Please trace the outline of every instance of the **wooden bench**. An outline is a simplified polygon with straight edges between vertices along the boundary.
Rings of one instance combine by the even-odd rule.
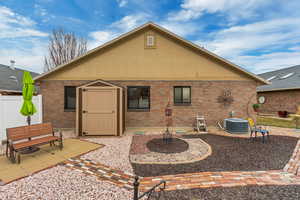
[[[20,163],[20,153],[25,150],[31,147],[34,147],[49,143],[51,145],[49,146],[54,146],[56,141],[57,143],[58,141],[60,149],[64,148],[63,147],[62,133],[60,132],[59,131],[59,136],[55,136],[52,125],[51,123],[43,123],[41,124],[37,124],[28,126],[24,126],[12,128],[7,128],[6,131],[7,137],[7,141],[6,156],[14,163],[16,162],[16,158],[17,158],[17,162]]]

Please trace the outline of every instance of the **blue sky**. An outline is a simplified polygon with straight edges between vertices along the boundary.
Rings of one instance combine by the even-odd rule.
[[[93,48],[148,21],[152,21],[201,46],[255,73],[260,73],[289,66],[300,64],[300,0],[294,0],[182,0],[72,0],[0,0],[0,64],[9,64],[9,60],[15,60],[18,67],[39,72],[43,72],[43,58],[47,53],[48,36],[52,29],[61,27],[87,39],[89,49]]]

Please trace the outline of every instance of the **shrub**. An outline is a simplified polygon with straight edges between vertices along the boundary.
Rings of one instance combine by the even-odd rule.
[[[260,104],[253,104],[253,108],[256,109],[260,108]]]

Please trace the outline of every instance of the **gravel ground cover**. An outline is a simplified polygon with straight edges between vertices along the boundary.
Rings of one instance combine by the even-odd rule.
[[[75,199],[86,200],[90,199],[113,200],[125,200],[132,199],[132,192],[118,187],[112,184],[98,180],[95,176],[88,176],[79,171],[71,170],[61,166],[55,167],[33,175],[31,176],[0,187],[0,200],[36,200],[41,199],[54,200]]]
[[[84,155],[81,157],[92,160],[95,162],[98,162],[111,167],[115,169],[118,169],[126,172],[133,173],[133,170],[129,160],[129,152],[131,144],[132,136],[124,136],[120,137],[112,137],[92,138],[88,138],[85,140],[106,145],[102,148]]]
[[[293,200],[300,199],[300,185],[290,185],[288,186],[257,186],[237,187],[217,188],[201,189],[183,190],[169,191],[165,192],[165,196],[160,199],[165,200]],[[151,200],[155,200],[155,198],[151,198]]]
[[[217,171],[252,171],[269,170],[282,169],[289,160],[297,143],[298,138],[283,136],[270,136],[270,142],[263,144],[260,139],[251,143],[249,139],[243,138],[237,138],[208,134],[202,135],[188,135],[185,137],[199,137],[212,147],[212,153],[210,156],[203,160],[187,164],[178,164],[174,165],[162,164],[138,164],[132,163],[135,174],[146,177],[149,176],[154,176],[194,172]]]

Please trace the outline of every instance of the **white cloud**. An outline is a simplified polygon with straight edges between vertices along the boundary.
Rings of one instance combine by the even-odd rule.
[[[138,14],[129,15],[124,17],[108,26],[107,27],[107,28],[89,33],[89,36],[93,39],[89,41],[89,49],[96,47],[115,38],[123,33],[125,33],[145,23],[150,19],[151,19],[150,15],[149,15],[145,13],[136,13]],[[157,23],[157,24],[183,37],[186,36],[194,34],[198,31],[202,29],[202,25],[191,23],[182,23],[167,21],[161,21]]]
[[[9,8],[0,6],[0,41],[1,45],[0,50],[0,63],[5,64],[9,64],[9,60],[15,60],[17,65],[23,68],[34,71],[38,72],[42,72],[43,60],[43,53],[46,52],[45,39],[48,35],[47,33],[38,30],[35,26],[36,22],[29,18],[16,13]]]
[[[32,20],[26,17],[20,15],[14,12],[10,9],[6,7],[0,6],[0,26],[1,30],[0,35],[0,39],[3,38],[30,37],[28,36],[34,37],[43,37],[48,36],[48,34],[35,29],[34,26],[36,23]]]
[[[119,7],[123,7],[127,5],[128,1],[126,0],[117,0],[117,2],[119,6]]]
[[[124,17],[120,20],[113,23],[112,22],[111,28],[120,30],[126,32],[146,22],[150,17],[150,16],[144,13],[137,13],[139,14],[129,15]]]
[[[296,51],[300,51],[300,45],[298,46],[288,48],[289,50]]]
[[[44,16],[48,15],[48,14],[47,10],[40,5],[39,4],[35,4],[34,6],[35,10],[35,13],[38,15],[43,17]]]
[[[5,30],[2,29],[0,33],[0,39],[3,38],[9,38],[26,37],[33,37],[31,36],[39,37],[43,37],[48,36],[48,34],[37,30],[26,28],[19,28],[9,27]],[[1,28],[1,24],[0,26]]]
[[[290,52],[280,52],[270,53],[254,56],[249,56],[245,55],[237,56],[231,60],[235,63],[237,63],[246,68],[254,73],[262,73],[264,72],[276,70],[281,68],[288,67],[300,64],[300,50],[296,51]]]
[[[168,20],[171,21],[186,21],[190,20],[195,19],[202,15],[202,12],[200,12],[188,9],[184,9],[177,12],[171,12],[168,17]]]
[[[98,31],[92,32],[88,35],[93,39],[88,42],[88,49],[92,49],[113,39],[117,37],[117,36],[121,34],[117,32],[113,32],[108,30],[103,30],[105,31]]]
[[[283,19],[277,19],[266,21],[259,22],[251,24],[247,24],[242,26],[234,26],[227,29],[222,30],[216,33],[210,34],[213,39],[206,41],[202,42],[202,45],[220,55],[227,57],[233,57],[240,54],[247,52],[247,51],[258,50],[265,48],[281,48],[287,45],[291,45],[298,41],[300,43],[300,18],[287,18]]]
[[[293,65],[300,63],[300,49],[296,45],[300,43],[300,18],[282,18],[280,19],[275,19],[239,26],[235,26],[213,33],[208,36],[212,39],[197,41],[196,43],[212,51],[217,54],[245,67],[254,72],[266,71],[267,69]]]
[[[10,24],[26,26],[31,26],[35,24],[35,22],[30,19],[13,12],[12,10],[6,7],[2,6],[0,6],[0,21],[2,24],[7,23],[5,24]]]
[[[21,41],[17,40],[12,42],[15,44],[12,44],[13,48],[5,47],[7,48],[1,48],[0,51],[0,63],[3,64],[9,65],[10,60],[15,60],[16,62],[16,66],[23,69],[41,73],[42,71],[43,73],[43,63],[44,53],[47,52],[47,48],[46,44],[42,42],[37,39],[29,39],[25,41]],[[24,45],[19,45],[19,43],[22,44],[26,44]]]
[[[272,0],[246,0],[248,1],[242,0],[184,0],[179,11],[170,13],[168,19],[171,21],[186,21],[200,17],[202,14],[207,13],[213,14],[214,13],[222,13],[228,16],[230,20],[234,21],[238,19],[248,17],[252,17],[256,15],[255,10],[259,7],[268,4]]]
[[[123,33],[125,33],[129,31],[146,22],[149,17],[147,14],[142,13],[138,13],[138,14],[129,15],[124,17],[108,26],[104,29],[99,30],[95,31],[89,33],[89,36],[93,39],[88,42],[88,48],[91,49],[96,47],[115,38]]]
[[[201,30],[202,28],[202,26],[198,24],[190,23],[181,23],[166,21],[164,21],[158,24],[162,25],[161,26],[174,33],[182,37],[183,37],[195,34],[196,32]]]

